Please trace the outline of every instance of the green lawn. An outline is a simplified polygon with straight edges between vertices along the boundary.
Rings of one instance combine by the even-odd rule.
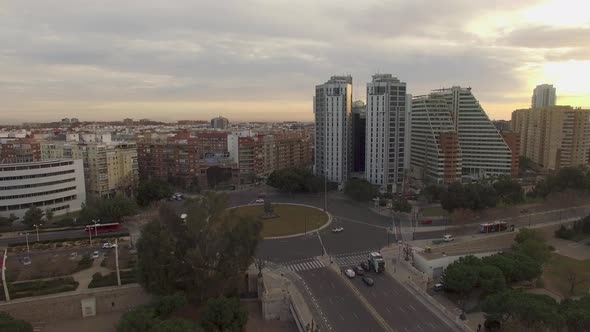
[[[277,204],[273,204],[274,213],[280,218],[266,219],[261,219],[263,223],[262,237],[267,237],[282,236],[302,233],[316,229],[325,224],[328,220],[328,216],[320,210],[301,206]],[[264,214],[264,210],[263,205],[250,205],[233,209],[234,213],[243,216],[258,218]]]
[[[587,295],[590,288],[590,260],[580,261],[569,257],[556,254],[552,254],[551,258],[545,265],[543,275],[545,286],[549,289],[558,292],[564,296],[571,296],[570,291],[570,282],[567,280],[571,272],[575,273],[577,281],[582,281],[575,286],[575,295]]]
[[[440,207],[427,207],[429,208],[424,208],[420,210],[422,216],[427,217],[443,216],[447,216],[448,215],[447,211],[446,211]]]

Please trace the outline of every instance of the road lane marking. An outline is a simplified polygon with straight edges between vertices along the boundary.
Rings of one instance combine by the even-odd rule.
[[[340,312],[337,314],[340,316],[341,320],[345,321],[344,320],[344,317],[342,316]]]
[[[402,306],[398,306],[399,310],[403,312],[405,315],[406,312],[403,308]]]
[[[385,307],[387,312],[391,314],[391,312],[389,308],[387,307]]]
[[[360,320],[356,313],[354,311],[353,313],[357,320]]]
[[[411,309],[416,312],[417,311],[414,307],[414,306],[411,305],[413,304],[408,304]]]

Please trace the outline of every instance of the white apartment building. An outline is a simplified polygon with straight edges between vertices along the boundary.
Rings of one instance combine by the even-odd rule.
[[[366,132],[365,165],[365,176],[367,181],[379,187],[382,192],[400,192],[402,188],[404,175],[404,166],[406,121],[406,83],[401,81],[390,74],[375,74],[371,83],[367,83]]]
[[[411,142],[410,173],[412,177],[427,183],[446,184],[461,181],[462,171],[462,162],[458,138],[451,110],[444,99],[427,96],[418,96],[412,99],[411,118]]]
[[[435,90],[427,97],[431,99],[438,99],[445,103],[449,109],[458,138],[460,149],[463,180],[475,180],[490,176],[511,175],[512,158],[510,149],[472,93],[470,88],[455,87]],[[418,153],[412,146],[412,154]],[[414,121],[414,115],[411,120]],[[414,131],[414,122],[412,126]]]
[[[325,176],[327,180],[342,185],[348,180],[352,164],[351,152],[351,118],[352,96],[352,76],[333,76],[326,83],[316,86],[314,100],[315,132],[315,156],[314,173],[319,176]]]
[[[83,163],[79,158],[75,160],[56,160],[36,162],[6,164],[0,165],[0,215],[7,217],[12,213],[21,219],[30,207],[35,206],[43,210],[51,209],[56,216],[70,212],[78,211],[86,200]]]
[[[547,84],[537,85],[533,92],[531,108],[547,108],[552,107],[556,105],[556,88],[551,85]]]

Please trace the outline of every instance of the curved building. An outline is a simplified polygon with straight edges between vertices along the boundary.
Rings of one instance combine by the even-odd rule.
[[[86,197],[82,160],[53,160],[51,161],[7,164],[0,164],[0,216],[8,216],[12,213],[21,219],[30,207],[35,206],[44,211],[50,209],[54,211],[55,216],[79,210]]]

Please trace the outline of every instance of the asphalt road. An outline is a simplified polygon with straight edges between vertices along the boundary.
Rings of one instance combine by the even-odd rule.
[[[305,281],[322,309],[324,314],[328,319],[333,331],[338,332],[369,332],[384,331],[379,324],[365,307],[339,276],[333,271],[328,268],[321,268],[312,270],[299,272],[299,274]]]
[[[67,231],[45,232],[39,232],[39,240],[42,241],[50,240],[69,239],[81,238],[88,237],[88,234],[83,230],[69,230]],[[0,246],[5,246],[9,244],[22,243],[26,243],[25,234],[20,236],[7,238],[0,238]],[[29,244],[35,243],[37,238],[35,232],[31,231],[29,234]],[[125,229],[118,232],[106,233],[106,234],[115,236],[113,235],[123,234],[129,232]],[[105,235],[105,233],[102,234],[99,233],[99,235]]]
[[[367,276],[373,279],[375,283],[372,287],[366,286],[358,276],[351,280],[354,285],[365,298],[378,313],[388,324],[394,331],[431,331],[435,332],[444,331],[454,331],[431,312],[431,310],[418,301],[398,282],[386,273],[377,274],[368,272]]]

